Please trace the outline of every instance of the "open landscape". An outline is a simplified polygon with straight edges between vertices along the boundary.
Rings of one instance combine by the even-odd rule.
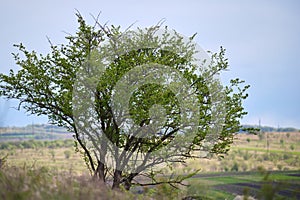
[[[146,198],[181,199],[188,196],[197,199],[232,199],[238,195],[249,195],[258,199],[264,198],[269,199],[300,199],[300,132],[267,132],[254,135],[242,133],[236,135],[230,151],[224,158],[218,158],[214,156],[209,159],[195,160],[189,159],[185,165],[177,164],[173,165],[177,174],[187,174],[199,170],[197,174],[185,181],[188,186],[183,186],[179,191],[165,184],[154,187],[133,187],[130,192],[126,193],[128,199],[137,198]],[[124,195],[109,190],[100,184],[93,182],[80,152],[75,152],[73,139],[61,140],[23,140],[3,141],[0,144],[1,170],[0,174],[1,196],[5,199],[28,198],[41,199],[46,197],[52,199],[74,198],[78,198],[83,195],[98,199],[115,198],[124,199]],[[162,168],[162,174],[169,175],[168,168]],[[103,189],[97,190],[91,189],[96,184]]]
[[[299,86],[300,63],[298,57],[300,53],[300,23],[299,1],[150,1],[47,1],[3,1],[0,7],[2,37],[0,43],[0,200],[99,200],[121,200],[126,199],[159,200],[300,200],[300,99]]]

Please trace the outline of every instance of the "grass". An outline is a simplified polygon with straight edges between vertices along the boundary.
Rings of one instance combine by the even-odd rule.
[[[204,194],[208,196],[213,199],[217,199],[222,196],[224,200],[225,199],[233,199],[235,195],[232,194],[232,189],[235,190],[236,194],[243,195],[248,191],[246,190],[251,191],[251,194],[256,197],[266,194],[268,192],[262,191],[265,187],[274,192],[273,197],[284,199],[290,199],[297,198],[296,195],[300,196],[300,190],[296,188],[300,188],[300,176],[291,176],[290,174],[297,174],[299,175],[299,171],[277,172],[270,173],[267,177],[267,171],[264,172],[251,172],[245,176],[243,173],[234,173],[229,176],[225,173],[210,173],[203,177],[198,178],[191,178],[189,182],[193,185],[192,189],[196,192],[196,186],[198,186],[198,193],[200,196]],[[282,193],[286,195],[288,196],[282,196]],[[247,186],[242,186],[246,184]],[[211,177],[208,175],[212,175]]]
[[[14,199],[22,200],[23,199],[56,199],[54,200],[77,199],[139,199],[141,198],[128,192],[119,192],[110,190],[104,185],[99,182],[91,181],[89,176],[75,176],[71,173],[66,173],[55,171],[46,167],[38,167],[25,165],[21,168],[7,166],[0,168],[0,198],[9,200]]]
[[[47,168],[55,170],[66,171],[71,171],[75,174],[87,174],[89,173],[81,156],[80,153],[75,153],[72,147],[70,148],[66,148],[46,148],[24,149],[2,150],[1,149],[0,156],[8,155],[7,160],[7,165],[12,166],[22,167],[25,163],[30,166],[41,167],[47,166]],[[70,152],[69,158],[66,158],[65,152],[67,151]]]
[[[232,147],[231,151],[232,150],[237,150],[252,151],[262,152],[269,153],[287,153],[287,151],[286,150],[270,149],[269,150],[267,149],[252,147]],[[288,151],[289,154],[296,155],[300,155],[300,152],[294,151]]]
[[[253,180],[250,180],[245,177],[241,178],[242,177],[230,176],[226,176],[222,177],[216,177],[204,178],[207,180],[211,180],[214,184],[211,185],[222,184],[233,184],[249,182],[253,182]],[[256,179],[255,181],[257,181]]]
[[[204,177],[192,178],[188,180],[190,186],[179,192],[172,189],[167,186],[162,186],[154,188],[149,188],[144,190],[144,195],[135,195],[131,193],[126,193],[121,195],[108,189],[107,187],[91,181],[90,176],[80,153],[75,153],[73,147],[65,147],[53,145],[47,146],[40,146],[36,145],[31,148],[22,148],[10,145],[8,149],[4,149],[0,150],[0,159],[7,155],[6,167],[0,170],[0,199],[82,199],[84,195],[89,199],[127,199],[180,199],[186,195],[201,197],[203,199],[233,199],[237,193],[233,191],[221,188],[231,184],[239,189],[242,189],[236,185],[251,183],[261,183],[263,175],[257,172],[257,168],[264,168],[267,170],[276,170],[279,172],[273,172],[268,178],[269,180],[286,183],[286,191],[294,191],[290,184],[292,183],[300,186],[300,181],[298,176],[288,176],[292,169],[299,174],[300,166],[300,149],[299,145],[300,138],[299,133],[280,133],[269,133],[267,138],[260,139],[258,136],[242,134],[236,136],[236,139],[225,159],[218,159],[216,156],[210,159],[194,160],[188,160],[187,165],[183,166],[178,164],[174,165],[177,174],[183,174],[195,171],[200,168],[201,170],[200,174],[208,174]],[[238,172],[252,172],[249,174],[242,174]],[[267,190],[275,190],[269,185]],[[258,188],[250,191],[260,192]],[[270,142],[268,148],[267,145],[266,139]],[[163,173],[168,174],[168,168]],[[293,144],[293,150],[289,147]]]
[[[201,180],[197,179],[192,179],[190,180],[189,181],[190,185],[188,188],[187,195],[191,195],[190,196],[206,199],[205,198],[214,200],[215,199],[233,199],[234,197],[234,195],[233,194],[222,191],[215,190],[212,186],[213,186],[216,184],[218,184],[214,181],[205,179]]]

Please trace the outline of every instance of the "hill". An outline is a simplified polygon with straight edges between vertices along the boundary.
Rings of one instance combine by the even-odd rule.
[[[49,140],[58,139],[62,139],[71,138],[73,134],[69,132],[65,129],[64,128],[53,125],[47,124],[34,124],[32,125],[28,125],[24,127],[0,127],[0,141],[15,140],[21,140],[34,139],[38,140],[43,139],[41,140],[51,139]]]
[[[292,127],[282,127],[276,128],[269,126],[265,126],[249,125],[243,125],[244,128],[256,128],[260,129],[261,132],[299,132],[300,130]]]
[[[30,139],[41,140],[47,140],[61,139],[72,138],[73,133],[68,132],[65,128],[49,124],[31,124],[33,125],[28,125],[24,127],[0,127],[0,141],[15,140],[26,140]],[[244,128],[259,128],[261,132],[299,132],[300,130],[291,127],[281,128],[276,128],[267,126],[263,126],[259,127],[255,125],[243,125]]]

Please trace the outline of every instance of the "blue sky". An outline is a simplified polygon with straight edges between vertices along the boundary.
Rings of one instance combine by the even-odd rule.
[[[239,77],[251,85],[250,94],[244,105],[249,114],[241,122],[245,124],[257,124],[260,118],[262,125],[286,127],[288,126],[300,128],[300,24],[300,2],[296,0],[272,1],[257,0],[251,1],[218,1],[214,0],[206,1],[197,0],[183,1],[170,0],[161,1],[157,0],[147,1],[136,0],[122,1],[94,1],[64,0],[42,1],[34,0],[20,1],[14,0],[6,1],[0,0],[0,73],[6,73],[11,69],[18,70],[10,53],[17,51],[12,45],[21,42],[29,49],[44,53],[48,53],[49,47],[46,35],[56,44],[64,43],[65,32],[70,33],[75,33],[77,25],[75,14],[77,8],[89,23],[93,23],[93,19],[90,14],[96,15],[101,12],[100,19],[102,23],[109,22],[109,24],[120,25],[125,28],[135,22],[137,27],[145,27],[156,24],[160,19],[165,19],[165,24],[186,36],[190,36],[197,32],[196,42],[205,50],[218,51],[220,46],[226,47],[230,65],[230,70],[222,75],[222,81],[226,84],[230,78]],[[13,108],[18,104],[15,100],[7,102],[2,99],[0,103],[0,126],[20,126],[33,123],[47,123],[46,117],[27,116],[23,111],[17,111]]]

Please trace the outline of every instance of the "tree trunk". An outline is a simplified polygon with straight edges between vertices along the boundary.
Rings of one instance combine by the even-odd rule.
[[[115,170],[114,174],[113,181],[112,189],[120,189],[121,177],[122,177],[121,174],[122,176],[122,171],[118,170]]]
[[[137,173],[132,173],[125,179],[124,183],[124,187],[126,190],[130,190],[130,189],[132,185],[133,178],[139,174]]]
[[[105,167],[103,163],[98,160],[98,165],[96,170],[94,174],[94,178],[99,178],[99,180],[105,182]]]

